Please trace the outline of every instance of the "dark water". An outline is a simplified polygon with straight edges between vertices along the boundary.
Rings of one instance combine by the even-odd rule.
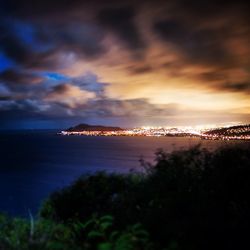
[[[127,172],[132,169],[142,171],[139,160],[142,156],[147,161],[153,162],[154,157],[154,153],[158,148],[162,148],[167,151],[171,151],[175,149],[186,148],[201,143],[203,147],[210,149],[214,149],[221,145],[236,143],[242,144],[246,142],[205,141],[195,138],[167,137],[94,137],[72,136],[60,136],[56,135],[56,131],[20,131],[16,132],[0,133],[0,211],[4,211],[14,215],[27,215],[29,209],[35,214],[41,203],[51,192],[69,184],[81,174],[91,173],[103,170],[111,172]]]

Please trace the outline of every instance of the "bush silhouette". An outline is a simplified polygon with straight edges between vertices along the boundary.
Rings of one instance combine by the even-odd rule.
[[[59,250],[62,245],[76,249],[136,249],[210,249],[214,248],[225,249],[237,249],[249,246],[248,235],[250,227],[250,149],[246,147],[224,147],[212,153],[198,146],[186,150],[177,151],[168,154],[160,150],[156,153],[156,164],[143,164],[146,171],[140,174],[114,174],[98,173],[92,176],[82,176],[71,185],[52,194],[44,204],[40,212],[40,218],[36,223],[43,225],[49,224],[53,230],[48,233],[57,245]],[[21,227],[5,224],[5,233],[14,232],[13,227],[21,231],[27,236],[28,232],[27,225]],[[62,237],[63,241],[58,240],[54,235],[62,234],[57,231],[66,233]],[[7,242],[0,237],[0,245]],[[36,234],[41,237],[43,229]]]

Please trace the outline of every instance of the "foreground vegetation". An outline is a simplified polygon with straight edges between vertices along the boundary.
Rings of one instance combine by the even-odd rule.
[[[28,249],[61,250],[95,249],[100,250],[135,250],[214,249],[240,249],[249,245],[250,219],[250,149],[233,147],[223,148],[211,153],[198,146],[185,151],[179,151],[167,154],[159,150],[156,154],[156,163],[152,165],[143,162],[145,170],[144,174],[131,174],[125,175],[98,173],[92,176],[83,176],[70,186],[51,195],[41,208],[39,218],[35,220],[30,215],[30,219],[10,218],[4,215],[0,216],[0,249],[13,249],[24,250]]]

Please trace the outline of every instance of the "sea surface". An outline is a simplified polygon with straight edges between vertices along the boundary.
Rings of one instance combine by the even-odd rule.
[[[154,162],[155,154],[156,150],[160,148],[168,152],[175,150],[187,148],[198,144],[210,150],[214,150],[220,146],[231,144],[236,144],[245,145],[249,142],[239,141],[210,141],[197,138],[171,137],[97,137],[75,136],[63,136],[57,135],[57,131],[46,131],[18,131],[0,132],[0,210],[11,215],[27,216],[30,212],[36,214],[43,201],[52,192],[68,185],[81,175],[94,173],[100,171],[125,173],[131,171],[142,171],[143,169],[140,163],[140,159],[149,162]]]

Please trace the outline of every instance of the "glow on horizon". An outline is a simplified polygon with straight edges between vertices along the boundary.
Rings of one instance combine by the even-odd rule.
[[[198,137],[202,139],[216,140],[220,139],[221,140],[250,140],[250,135],[246,134],[241,134],[246,132],[250,133],[250,129],[249,126],[233,129],[233,133],[231,128],[230,131],[232,134],[226,134],[219,132],[213,133],[215,132],[208,132],[216,128],[211,128],[200,126],[199,128],[187,127],[178,128],[176,127],[155,127],[145,126],[143,127],[137,127],[132,129],[114,130],[82,130],[76,131],[78,130],[64,131],[64,130],[59,133],[61,135],[68,135],[91,136],[132,136],[155,137],[170,136]],[[223,127],[215,127],[219,129]]]

